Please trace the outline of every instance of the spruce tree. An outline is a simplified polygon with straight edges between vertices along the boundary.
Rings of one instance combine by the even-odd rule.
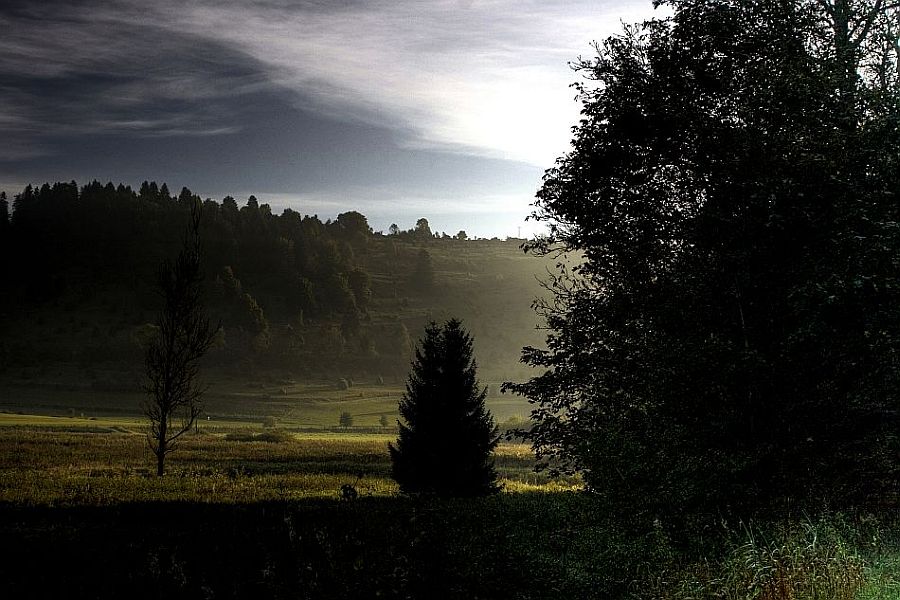
[[[404,423],[400,423],[396,445],[391,443],[392,475],[404,493],[423,493],[441,496],[482,496],[499,491],[492,453],[499,441],[498,429],[485,405],[486,389],[477,381],[472,339],[457,319],[451,319],[442,328],[432,321],[416,350],[416,356],[399,409]]]

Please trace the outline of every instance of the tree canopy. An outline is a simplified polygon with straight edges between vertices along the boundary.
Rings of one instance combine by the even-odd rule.
[[[898,483],[895,462],[900,339],[898,193],[900,189],[900,109],[897,73],[897,7],[880,1],[672,0],[672,16],[632,26],[596,47],[597,56],[575,65],[585,79],[577,87],[583,111],[570,152],[546,173],[533,217],[548,223],[550,235],[531,246],[539,252],[570,251],[576,266],[562,269],[547,283],[552,297],[538,305],[550,328],[546,349],[526,348],[522,359],[545,373],[510,388],[532,399],[535,425],[528,434],[545,465],[559,471],[583,470],[589,487],[614,498],[642,494],[655,509],[854,500]]]

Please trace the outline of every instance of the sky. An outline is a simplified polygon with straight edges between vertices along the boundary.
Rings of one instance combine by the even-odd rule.
[[[251,193],[278,212],[287,207],[325,219],[349,210],[362,211],[376,230],[387,230],[392,222],[409,229],[423,216],[434,230],[485,237],[534,234],[539,226],[525,221],[545,170],[567,151],[579,109],[571,84],[578,78],[568,65],[579,56],[593,56],[591,44],[621,30],[621,25],[654,16],[650,0],[385,0],[1,0],[0,9],[0,189],[13,196],[29,183],[100,180],[139,186],[143,180],[166,182],[174,194],[184,185],[206,199],[233,195],[241,205]]]

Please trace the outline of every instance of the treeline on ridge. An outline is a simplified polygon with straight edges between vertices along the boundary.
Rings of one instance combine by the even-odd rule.
[[[413,297],[424,303],[435,285],[431,252],[439,245],[460,244],[466,234],[435,236],[424,218],[407,232],[392,225],[390,235],[374,234],[365,216],[352,210],[325,221],[286,208],[279,216],[251,195],[242,207],[230,195],[220,202],[201,198],[184,187],[176,197],[163,185],[145,182],[137,192],[127,185],[93,182],[80,188],[74,182],[26,188],[14,197],[10,220],[3,219],[2,251],[13,259],[6,262],[1,292],[9,309],[53,315],[52,332],[69,343],[43,343],[26,330],[0,344],[0,358],[11,367],[72,360],[86,364],[136,355],[152,334],[152,315],[160,303],[153,290],[156,268],[179,246],[192,205],[202,204],[201,230],[206,297],[210,315],[222,322],[222,334],[210,356],[210,364],[251,371],[261,364],[295,370],[346,365],[365,373],[402,374],[408,366],[411,349],[410,331],[397,315]],[[6,330],[23,321],[23,315],[6,312]]]

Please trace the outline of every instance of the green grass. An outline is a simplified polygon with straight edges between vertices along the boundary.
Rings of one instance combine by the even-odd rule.
[[[340,390],[336,385],[323,383],[298,383],[290,380],[271,382],[260,381],[248,383],[234,380],[217,380],[209,389],[205,397],[201,427],[231,427],[239,425],[260,425],[268,418],[274,418],[281,428],[328,428],[338,426],[340,413],[347,410],[352,416],[356,427],[370,428],[379,426],[380,417],[385,414],[392,425],[398,417],[398,403],[405,389],[397,385],[357,384],[347,390]],[[143,421],[140,407],[146,396],[138,392],[111,392],[31,384],[0,388],[0,426],[12,424],[51,426],[79,424],[84,420],[115,426],[138,427]],[[529,414],[529,405],[522,398],[504,395],[487,398],[487,405],[499,422]]]
[[[866,560],[847,534],[849,530],[840,531],[832,521],[823,519],[818,521],[802,520],[798,522],[746,526],[735,532],[726,532],[728,542],[724,554],[715,561],[689,565],[673,578],[677,582],[664,597],[680,600],[703,598],[730,600],[758,599],[763,600],[853,600],[860,597],[869,582]]]
[[[170,458],[166,477],[152,475],[153,460],[135,421],[2,414],[6,426],[0,427],[0,552],[12,558],[0,563],[0,578],[11,597],[256,597],[260,598],[413,597],[480,598],[606,598],[676,600],[893,600],[900,598],[900,529],[896,518],[833,515],[732,525],[709,521],[689,527],[611,511],[598,498],[578,492],[578,480],[552,482],[532,472],[532,452],[521,444],[501,444],[496,459],[506,492],[484,499],[415,499],[402,496],[389,476],[388,434],[272,430],[238,423],[209,426],[189,436]],[[355,485],[359,498],[341,501],[341,485]]]
[[[215,433],[188,434],[167,461],[167,477],[158,478],[151,474],[153,457],[142,434],[127,428],[135,423],[57,418],[54,427],[35,427],[34,423],[54,418],[3,415],[3,419],[30,421],[30,425],[11,425],[0,428],[0,501],[28,505],[108,505],[126,502],[182,501],[195,502],[240,503],[307,498],[338,498],[342,484],[352,484],[363,495],[394,496],[398,490],[391,477],[387,444],[395,438],[394,434],[304,433],[241,427],[218,427]],[[533,458],[528,448],[520,444],[503,444],[497,451],[496,462],[502,483],[511,491],[572,489],[579,481],[551,482],[532,471]]]

